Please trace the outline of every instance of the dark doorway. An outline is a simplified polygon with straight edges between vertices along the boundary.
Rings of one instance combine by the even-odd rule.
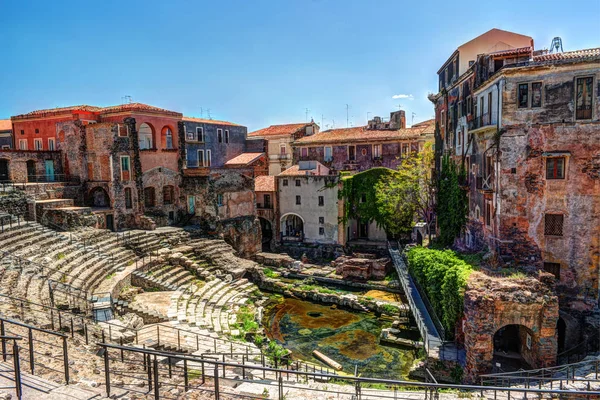
[[[564,352],[565,348],[566,325],[565,321],[561,318],[559,318],[557,324],[557,335],[558,353]]]
[[[359,238],[362,239],[368,239],[369,237],[369,223],[367,222],[360,221],[359,224]]]
[[[27,174],[28,182],[35,182],[36,180],[36,170],[35,161],[32,160],[28,160],[26,164],[27,168]]]
[[[503,353],[514,352],[519,353],[521,346],[519,334],[519,327],[516,325],[508,325],[499,329],[494,336],[494,351]]]
[[[106,226],[108,230],[114,231],[114,218],[112,214],[107,214],[106,217]]]
[[[533,337],[533,333],[523,326],[519,325],[511,324],[498,329],[493,338],[494,349],[493,358],[493,362],[494,372],[509,372],[516,371],[520,369],[529,369],[531,368],[522,357],[522,352],[527,349],[531,349]]]
[[[261,227],[262,241],[262,250],[265,251],[269,251],[271,250],[270,246],[273,234],[272,229],[272,224],[267,220],[263,218],[259,218],[260,223]]]
[[[0,159],[0,181],[8,181],[9,179],[9,160],[4,159]]]

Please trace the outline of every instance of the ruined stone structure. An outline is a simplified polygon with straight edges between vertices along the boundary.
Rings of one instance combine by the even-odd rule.
[[[312,135],[319,132],[319,126],[312,121],[309,123],[302,123],[279,125],[273,125],[248,134],[248,138],[252,140],[258,139],[262,139],[267,142],[266,146],[269,163],[269,175],[277,175],[294,164],[292,157],[292,143],[299,138]]]
[[[292,145],[294,150],[293,157],[294,163],[304,160],[315,160],[330,168],[332,174],[341,171],[363,171],[375,167],[386,167],[394,169],[399,165],[401,159],[411,153],[422,150],[426,142],[433,141],[434,127],[434,121],[430,120],[416,124],[409,128],[405,127],[404,117],[402,113],[399,123],[369,121],[369,126],[328,130],[298,139]]]
[[[464,304],[465,314],[462,329],[464,333],[464,343],[466,354],[466,372],[468,381],[475,382],[479,374],[491,372],[494,360],[502,365],[506,358],[519,356],[532,368],[551,366],[556,362],[557,349],[556,326],[558,318],[558,300],[552,289],[552,277],[542,271],[540,280],[532,278],[516,279],[507,279],[493,278],[477,272],[471,275],[466,289]]]
[[[386,271],[391,268],[391,262],[390,258],[378,258],[374,255],[366,254],[354,254],[351,256],[342,256],[333,261],[332,264],[336,269],[336,274],[343,276],[343,280],[383,280],[386,275]]]
[[[276,192],[276,176],[264,175],[255,177],[255,188],[257,211],[257,215],[260,220],[263,252],[271,250],[274,244],[273,241],[277,239],[275,234],[277,229],[279,211]]]
[[[600,205],[600,104],[600,48],[554,54],[533,50],[533,42],[521,35],[504,32],[495,45],[497,30],[492,30],[460,47],[439,70],[440,93],[430,96],[436,107],[436,165],[439,170],[441,155],[448,154],[465,167],[467,174],[466,188],[469,192],[469,213],[466,233],[457,240],[457,245],[473,250],[491,249],[501,265],[518,267],[534,276],[542,269],[554,275],[561,312],[557,340],[549,340],[557,325],[554,316],[546,327],[543,351],[547,354],[557,354],[549,347],[568,342],[574,345],[585,340],[586,318],[599,299]],[[528,361],[532,366],[552,361],[540,353],[542,348],[534,346]],[[482,353],[490,349],[482,345],[483,337],[469,336],[467,324],[464,332],[472,348],[482,346]],[[524,325],[538,335],[525,315],[514,319],[511,323]],[[495,327],[501,327],[501,315],[488,314]],[[465,310],[468,320],[473,304],[465,301]],[[536,285],[527,290],[534,297]],[[472,325],[476,332],[481,332],[480,326]],[[512,296],[523,295],[520,288]],[[501,279],[493,284],[502,285]]]

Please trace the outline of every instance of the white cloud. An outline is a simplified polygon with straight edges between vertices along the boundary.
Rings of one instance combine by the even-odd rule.
[[[412,94],[398,94],[391,97],[394,99],[407,99],[414,100],[414,98]]]

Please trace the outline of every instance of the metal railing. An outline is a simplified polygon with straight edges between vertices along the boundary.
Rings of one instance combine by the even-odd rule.
[[[486,126],[492,125],[491,115],[487,113],[474,117],[469,123],[469,129],[472,130],[480,128]]]
[[[53,174],[31,175],[27,174],[27,183],[62,183],[66,182],[79,183],[81,179],[77,176],[73,176],[66,174]]]
[[[3,373],[12,372],[14,379],[14,386],[2,386],[0,389],[14,389],[18,400],[22,400],[22,384],[20,362],[19,348],[17,341],[23,339],[18,336],[8,336],[2,334],[0,337],[2,353],[2,360],[6,363],[8,359],[12,357],[13,362],[12,365],[12,371],[1,370]],[[12,341],[12,345],[7,345],[7,341]]]
[[[440,390],[454,391],[458,397],[487,396],[495,398],[499,395],[512,395],[519,394],[543,397],[569,396],[569,398],[587,398],[600,395],[600,390],[580,390],[576,392],[571,390],[530,388],[497,387],[493,386],[442,384],[432,379],[428,382],[420,382],[371,378],[354,375],[333,376],[326,373],[312,372],[273,368],[251,363],[247,364],[224,362],[215,357],[204,357],[200,359],[186,355],[103,343],[99,343],[104,361],[104,382],[107,398],[111,395],[113,386],[118,386],[133,393],[153,396],[155,400],[178,398],[178,393],[194,390],[210,395],[216,400],[228,398],[276,398],[282,400],[288,398],[298,398],[296,390],[300,389],[306,397],[327,394],[336,399],[398,399],[400,390],[423,394],[425,399],[437,399]],[[264,395],[244,394],[233,390],[244,382],[262,386]],[[301,385],[309,380],[316,382],[336,382],[325,385]],[[276,395],[271,397],[271,391]]]

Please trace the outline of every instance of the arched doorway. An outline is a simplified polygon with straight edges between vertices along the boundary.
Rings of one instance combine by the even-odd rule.
[[[27,172],[27,178],[28,182],[35,182],[36,180],[36,168],[35,161],[33,160],[28,160],[26,164]]]
[[[106,208],[110,207],[110,198],[106,190],[100,187],[96,187],[90,191],[88,202],[89,206],[99,208]]]
[[[271,222],[265,218],[259,217],[260,225],[261,225],[262,245],[262,250],[265,251],[271,251],[270,244],[273,235],[272,226]]]
[[[0,182],[3,181],[8,181],[10,180],[9,167],[9,160],[7,159],[0,159]]]
[[[281,217],[281,236],[282,241],[291,241],[302,242],[304,238],[303,219],[299,216],[295,214],[287,214]]]
[[[493,339],[493,344],[494,348],[493,357],[493,367],[496,372],[508,372],[515,371],[519,369],[530,369],[531,367],[525,360],[526,353],[531,353],[533,344],[533,333],[523,325],[510,324],[502,327],[495,332]]]

